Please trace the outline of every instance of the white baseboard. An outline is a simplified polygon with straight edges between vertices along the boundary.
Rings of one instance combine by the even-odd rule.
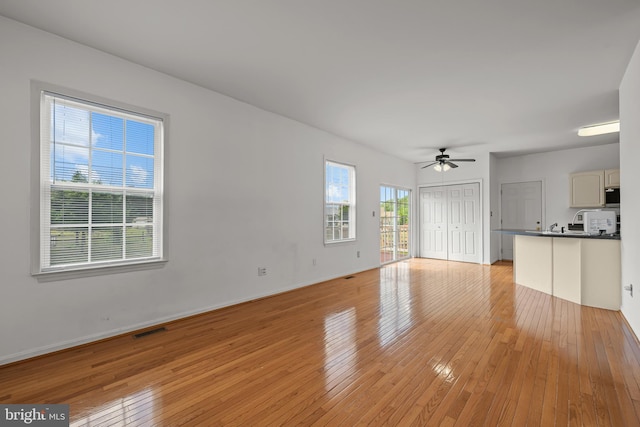
[[[19,352],[7,355],[0,355],[0,366],[62,350],[109,338],[177,320],[250,301],[271,296],[330,280],[379,267],[375,266],[367,269],[324,278],[319,278],[310,283],[300,283],[290,286],[281,288],[265,293],[252,295],[246,298],[229,301],[219,304],[204,307],[154,319],[152,320],[81,337],[74,339],[34,348]]]

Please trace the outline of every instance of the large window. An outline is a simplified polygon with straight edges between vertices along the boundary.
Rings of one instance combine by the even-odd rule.
[[[163,123],[162,119],[47,92],[40,90],[40,133],[39,264],[36,273],[73,270],[156,261],[163,258],[162,232],[163,192]]]
[[[353,240],[356,238],[355,209],[356,193],[355,186],[355,167],[350,165],[343,164],[330,161],[325,161],[325,212],[324,235],[325,243],[332,243]]]

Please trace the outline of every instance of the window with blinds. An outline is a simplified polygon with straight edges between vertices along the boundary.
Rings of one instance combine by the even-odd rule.
[[[324,243],[334,243],[355,240],[356,236],[355,213],[356,198],[355,175],[355,166],[344,164],[331,161],[325,161],[325,187],[324,220]]]
[[[40,272],[73,270],[162,260],[163,166],[163,120],[113,107],[42,91],[40,102]]]

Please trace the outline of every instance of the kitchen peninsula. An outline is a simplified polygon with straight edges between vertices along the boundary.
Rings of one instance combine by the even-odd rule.
[[[578,304],[613,310],[620,310],[621,298],[620,235],[591,236],[587,234],[575,233],[555,233],[536,231],[510,230],[495,230],[502,233],[514,235],[514,282]]]

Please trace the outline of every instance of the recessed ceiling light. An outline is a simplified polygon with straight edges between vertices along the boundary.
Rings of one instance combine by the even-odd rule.
[[[578,131],[578,136],[593,136],[611,133],[619,132],[620,128],[619,120],[614,121],[605,123],[592,125],[581,127]]]

